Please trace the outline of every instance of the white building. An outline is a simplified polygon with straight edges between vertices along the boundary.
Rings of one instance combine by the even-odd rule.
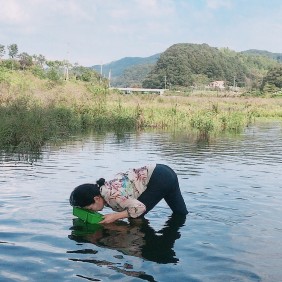
[[[214,81],[210,83],[209,86],[209,87],[214,88],[221,89],[225,89],[225,85],[224,87],[225,82],[223,81]]]

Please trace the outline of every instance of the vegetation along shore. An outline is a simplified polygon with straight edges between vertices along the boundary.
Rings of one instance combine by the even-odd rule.
[[[269,81],[262,80],[264,89],[251,89],[246,87],[223,89],[210,89],[188,85],[180,85],[166,90],[164,95],[146,94],[123,94],[109,87],[109,81],[94,69],[78,66],[71,66],[66,62],[50,62],[44,61],[45,68],[39,56],[35,57],[25,54],[16,60],[12,55],[9,59],[0,61],[0,148],[14,148],[39,149],[46,141],[67,136],[72,133],[90,129],[99,130],[140,130],[148,128],[155,128],[171,130],[192,131],[202,138],[209,138],[209,136],[223,132],[238,132],[259,118],[282,119],[282,108],[281,85],[274,80],[282,81],[281,64],[274,62],[264,76],[269,77]],[[164,55],[152,71],[152,77],[160,79],[163,75],[158,75]],[[208,76],[198,75],[197,80],[209,80]],[[155,83],[148,75],[144,84]],[[248,82],[253,75],[249,73]],[[173,69],[173,74],[177,73],[177,70]]]

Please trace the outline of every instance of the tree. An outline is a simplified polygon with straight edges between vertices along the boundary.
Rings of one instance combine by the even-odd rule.
[[[45,79],[47,76],[47,74],[44,69],[40,67],[40,66],[36,64],[36,66],[35,64],[32,68],[32,71],[33,75],[34,75],[39,78],[41,79]]]
[[[62,61],[54,60],[56,61],[46,61],[46,65],[51,68],[55,68],[58,69],[64,65]]]
[[[18,52],[18,48],[17,44],[12,44],[8,46],[9,56],[9,57],[13,59],[17,56]]]
[[[282,66],[278,66],[269,70],[267,74],[263,80],[262,84],[262,88],[263,92],[275,92],[282,88]]]
[[[19,70],[20,68],[20,63],[17,61],[10,59],[6,59],[8,60],[3,60],[1,64],[1,66],[2,66],[8,69],[13,70]]]
[[[116,86],[123,87],[121,86],[128,87],[142,87],[142,82],[147,75],[152,70],[153,66],[152,64],[144,64],[140,65],[134,65],[124,70],[123,74],[119,77],[113,78],[111,82],[112,86]]]
[[[24,70],[28,67],[31,67],[33,64],[32,60],[32,56],[28,55],[26,52],[22,52],[24,53],[19,54],[19,62],[22,69]]]
[[[5,46],[0,44],[0,60],[1,62],[3,55],[4,57],[5,51]]]
[[[61,80],[61,76],[59,72],[54,68],[50,68],[47,73],[47,77],[50,81],[57,82]]]
[[[18,52],[18,48],[17,44],[12,44],[7,47],[9,52],[9,56],[12,60],[12,64],[11,68],[13,71],[14,67],[14,58],[17,56]]]
[[[38,55],[34,55],[32,56],[36,64],[42,68],[43,68],[43,67],[46,62],[45,56],[44,56],[40,54]]]
[[[208,75],[200,74],[193,74],[192,77],[193,82],[193,86],[199,87],[203,86],[201,87],[208,85],[210,83],[210,79],[206,76]]]
[[[100,74],[99,74],[94,70],[92,70],[86,67],[80,66],[77,64],[75,64],[71,70],[72,75],[78,80],[89,82],[93,82],[97,83],[101,78]],[[106,81],[104,78],[103,81]]]
[[[52,81],[57,81],[61,80],[62,76],[62,72],[61,67],[63,66],[63,62],[56,60],[54,61],[46,61],[46,64],[49,68],[47,72],[47,78]]]

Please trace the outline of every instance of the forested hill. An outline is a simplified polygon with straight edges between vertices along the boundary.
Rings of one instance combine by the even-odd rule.
[[[147,57],[126,57],[102,66],[103,76],[108,77],[111,70],[111,86],[120,87],[132,87],[163,88],[167,87],[171,88],[195,86],[206,86],[211,82],[217,80],[221,80],[225,81],[227,85],[245,86],[253,88],[259,88],[263,78],[269,70],[281,63],[282,59],[282,54],[259,50],[254,49],[241,52],[236,52],[227,48],[217,48],[204,44],[179,43],[171,46],[165,52]],[[101,65],[96,65],[91,68],[100,73],[101,69]]]
[[[273,53],[265,50],[249,49],[251,50],[242,51],[241,53],[249,55],[262,56],[268,57],[268,58],[276,60],[278,62],[282,63],[282,53]]]
[[[272,67],[278,64],[275,60],[262,56],[250,54],[239,53],[226,48],[217,49],[206,44],[197,44],[179,43],[171,46],[162,54],[154,67],[143,81],[143,87],[150,88],[163,88],[166,86],[179,86],[206,85],[210,82],[216,80],[223,80],[232,86],[235,82],[237,86],[244,86],[248,83],[250,84],[255,83]]]
[[[117,77],[123,75],[124,71],[129,68],[134,66],[143,65],[148,65],[155,64],[159,58],[161,54],[156,54],[149,57],[141,58],[143,57],[126,57],[119,60],[108,63],[102,66],[102,71],[105,76],[108,77],[109,72],[111,71],[111,76],[112,78]],[[95,65],[90,68],[94,69],[99,72],[101,71],[101,65]]]

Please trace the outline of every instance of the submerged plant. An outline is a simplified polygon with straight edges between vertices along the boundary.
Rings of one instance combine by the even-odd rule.
[[[201,137],[206,138],[208,138],[210,133],[213,131],[214,127],[214,122],[212,114],[208,112],[209,113],[205,113],[201,112],[203,113],[198,113],[191,118],[191,122],[190,123],[192,128],[196,129]]]

